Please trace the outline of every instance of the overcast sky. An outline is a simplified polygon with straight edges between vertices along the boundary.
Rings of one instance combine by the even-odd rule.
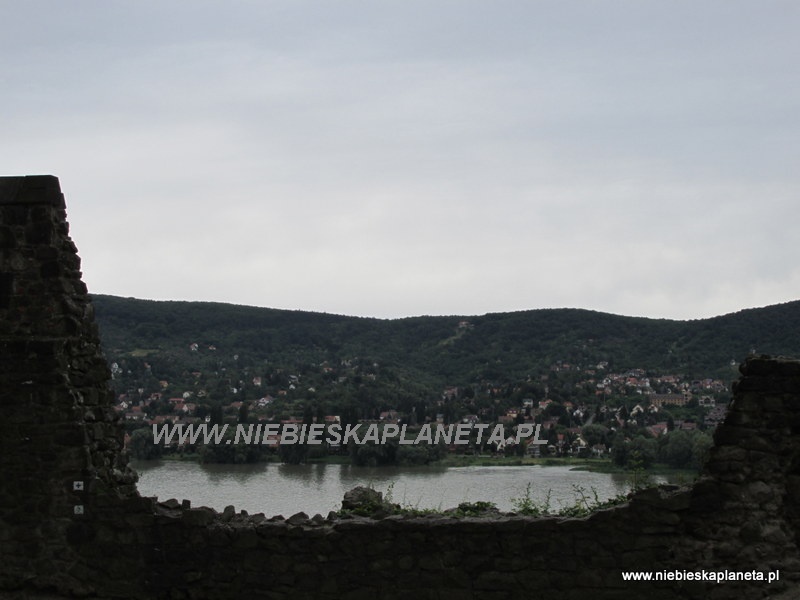
[[[365,316],[468,315],[537,308],[572,307],[659,318],[694,319],[800,298],[800,67],[800,2],[763,0],[453,1],[81,0],[0,0],[0,167],[3,175],[55,174],[66,196],[71,232],[82,259],[84,279],[92,292],[155,299],[204,300]]]

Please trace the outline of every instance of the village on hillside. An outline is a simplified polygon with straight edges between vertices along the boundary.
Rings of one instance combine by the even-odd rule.
[[[640,368],[610,373],[607,361],[586,368],[561,361],[551,365],[549,371],[513,384],[500,385],[485,381],[468,386],[446,386],[438,397],[422,402],[402,402],[395,405],[370,395],[370,390],[383,372],[378,364],[354,358],[332,365],[328,361],[296,374],[280,371],[260,373],[229,367],[211,374],[198,371],[183,373],[178,382],[154,378],[149,362],[141,363],[152,381],[116,391],[116,408],[127,429],[126,441],[128,445],[138,429],[152,436],[152,426],[227,423],[278,423],[285,426],[319,422],[326,425],[354,423],[407,425],[410,431],[425,424],[503,424],[510,433],[521,423],[541,424],[541,436],[547,438],[547,445],[530,444],[515,448],[514,439],[488,447],[450,445],[446,450],[451,453],[473,453],[591,457],[610,457],[625,465],[626,448],[639,444],[640,454],[648,454],[647,444],[654,448],[676,432],[700,436],[708,446],[711,432],[724,418],[729,397],[728,384],[718,379],[686,379],[678,374],[652,374]],[[348,411],[335,403],[337,389],[344,394],[347,385],[357,387],[363,408]],[[117,362],[110,364],[113,381],[137,384],[135,377]],[[188,351],[214,353],[218,349],[193,343]],[[326,448],[328,454],[345,453],[349,450],[333,444]],[[328,395],[319,394],[322,388],[330,388]],[[279,433],[272,449],[281,444]]]

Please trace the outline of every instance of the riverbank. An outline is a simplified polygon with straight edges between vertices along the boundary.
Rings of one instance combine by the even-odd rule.
[[[566,467],[576,471],[585,471],[601,473],[634,475],[634,472],[614,464],[610,459],[604,458],[546,457],[521,457],[461,455],[451,455],[436,463],[437,466],[452,467],[477,466],[553,466]],[[688,483],[696,479],[699,474],[696,470],[677,469],[661,464],[656,464],[644,470],[636,471],[637,474],[645,476],[669,476],[671,480],[684,479]]]
[[[420,465],[414,468],[425,469],[429,467],[437,468],[478,467],[508,467],[531,466],[566,467],[571,470],[623,475],[638,479],[659,476],[667,477],[670,481],[681,484],[690,483],[698,477],[699,473],[693,470],[677,469],[661,464],[655,464],[645,470],[633,472],[614,464],[610,459],[602,458],[552,457],[529,457],[486,455],[449,455],[440,460],[426,465]],[[305,464],[314,465],[351,465],[351,458],[347,455],[331,455],[309,460]],[[200,462],[200,455],[196,453],[176,453],[164,455],[159,461]],[[277,455],[261,463],[282,464]],[[229,463],[213,463],[222,466]]]

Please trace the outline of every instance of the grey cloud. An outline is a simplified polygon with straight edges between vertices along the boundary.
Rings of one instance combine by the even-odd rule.
[[[797,40],[795,3],[723,2],[438,2],[153,2],[11,2],[0,7],[18,23],[36,23],[38,27],[14,27],[0,42],[0,117],[6,142],[0,152],[7,174],[51,172],[61,177],[89,285],[96,292],[159,298],[203,299],[380,316],[471,313],[552,306],[579,306],[620,313],[689,318],[788,300],[796,295],[798,251],[791,242],[797,211]]]

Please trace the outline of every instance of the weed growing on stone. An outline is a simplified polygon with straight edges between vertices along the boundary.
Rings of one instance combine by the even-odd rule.
[[[595,511],[626,503],[629,495],[623,494],[601,501],[595,488],[587,489],[579,485],[573,485],[573,490],[576,494],[576,499],[572,504],[564,505],[558,510],[551,510],[551,490],[548,490],[544,501],[536,501],[531,494],[531,483],[527,484],[525,492],[522,496],[511,499],[512,506],[516,514],[537,517],[553,516],[572,517],[584,517]]]
[[[631,479],[630,483],[631,491],[635,492],[655,485],[653,480],[651,474],[642,468],[634,468],[631,473]]]
[[[591,498],[588,491],[582,486],[575,484],[572,487],[577,497],[573,504],[564,507],[558,512],[558,516],[573,517],[584,517],[598,510],[599,510],[626,503],[628,499],[628,494],[621,494],[603,501],[599,499],[596,488],[591,487]]]
[[[550,507],[551,496],[552,490],[548,490],[544,502],[538,502],[532,498],[531,489],[531,483],[527,483],[525,492],[523,496],[511,499],[511,503],[515,513],[526,516],[546,516],[551,514]]]
[[[370,485],[357,503],[349,508],[338,511],[339,517],[360,516],[376,518],[383,518],[394,515],[409,517],[434,516],[465,517],[489,517],[501,515],[495,503],[485,501],[461,502],[458,507],[444,510],[440,507],[436,508],[421,508],[407,504],[396,504],[393,499],[394,483],[390,483],[384,495],[378,492]],[[578,518],[585,517],[596,511],[624,504],[628,501],[629,493],[624,493],[601,501],[597,491],[594,487],[589,488],[576,484],[572,486],[576,499],[570,504],[562,505],[557,509],[553,508],[551,502],[552,490],[548,490],[544,500],[533,499],[531,483],[528,483],[522,496],[511,498],[513,514],[535,517],[565,517]],[[637,491],[653,484],[649,479],[639,477],[632,482],[630,491]]]

